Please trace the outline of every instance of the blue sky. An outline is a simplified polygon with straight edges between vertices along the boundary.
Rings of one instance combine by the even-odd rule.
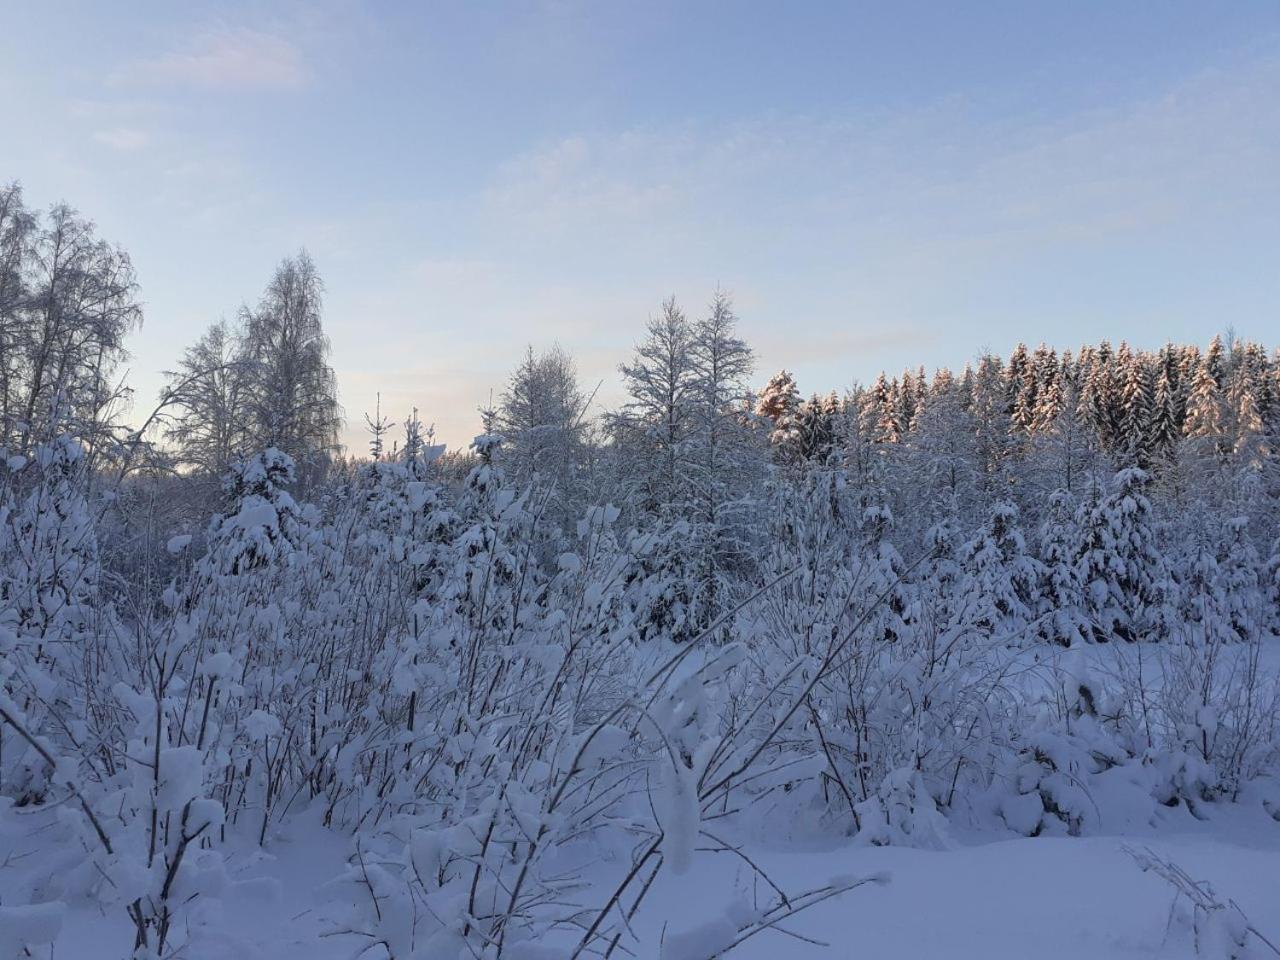
[[[352,443],[377,391],[397,418],[416,405],[452,446],[479,430],[475,410],[501,383],[526,343],[567,346],[606,405],[619,399],[615,370],[663,297],[673,292],[695,313],[718,284],[735,294],[744,333],[758,350],[758,381],[785,365],[807,391],[835,389],[908,364],[960,366],[983,347],[1005,352],[1017,340],[1067,347],[1104,337],[1145,345],[1207,338],[1227,327],[1274,344],[1280,341],[1280,3],[754,3],[86,3],[0,1],[0,179],[20,179],[32,205],[67,199],[133,255],[147,305],[146,325],[131,345],[138,408],[150,408],[164,370],[208,323],[256,298],[279,258],[305,244],[328,282],[328,326]]]

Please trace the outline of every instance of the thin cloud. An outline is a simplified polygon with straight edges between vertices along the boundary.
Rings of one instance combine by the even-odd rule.
[[[130,152],[139,150],[150,145],[152,138],[147,131],[135,128],[122,127],[96,131],[93,135],[93,139],[102,144],[122,152]]]
[[[899,115],[854,117],[768,116],[751,121],[571,135],[516,156],[500,168],[483,198],[482,210],[502,225],[517,225],[539,247],[552,241],[588,251],[615,248],[622,242],[668,247],[700,238],[711,251],[750,233],[779,252],[853,253],[856,263],[890,252],[914,261],[931,249],[947,262],[958,252],[1000,259],[1031,244],[1084,245],[1255,202],[1277,184],[1273,157],[1280,138],[1280,116],[1270,95],[1280,77],[1280,52],[1267,48],[1262,54],[1187,78],[1158,96],[1122,102],[1108,111],[1069,114],[1051,124],[982,119],[966,101],[953,99]]]
[[[309,81],[310,73],[301,50],[294,44],[280,37],[246,28],[210,30],[198,36],[186,49],[167,53],[156,58],[140,60],[126,66],[116,78],[121,82],[154,85],[177,85],[215,90],[286,90],[303,88]]]

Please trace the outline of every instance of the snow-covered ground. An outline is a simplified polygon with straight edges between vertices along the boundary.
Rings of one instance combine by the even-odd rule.
[[[980,960],[1066,960],[1195,956],[1193,938],[1178,910],[1170,926],[1173,889],[1159,877],[1140,871],[1123,847],[1144,846],[1184,867],[1195,879],[1209,881],[1222,899],[1232,898],[1265,935],[1280,939],[1280,826],[1258,809],[1215,810],[1213,823],[1195,823],[1183,814],[1144,837],[1026,838],[962,845],[952,850],[931,851],[891,847],[847,847],[812,853],[751,852],[783,887],[811,887],[832,875],[886,873],[889,883],[863,887],[809,910],[784,926],[823,945],[807,943],[780,933],[762,933],[733,952],[735,958],[759,960],[782,957]],[[745,877],[730,861],[703,858],[686,877],[669,877],[656,892],[645,917],[647,926],[679,931],[695,927],[711,909],[706,891],[733,891],[735,874]]]
[[[1141,847],[1179,864],[1195,879],[1209,882],[1222,901],[1234,900],[1263,935],[1280,944],[1280,825],[1247,799],[1241,805],[1214,807],[1211,821],[1197,821],[1182,811],[1171,811],[1144,835],[959,841],[954,849],[938,851],[845,844],[822,850],[796,849],[807,844],[782,840],[788,825],[778,824],[779,843],[758,840],[745,851],[786,890],[814,887],[835,876],[883,874],[889,882],[867,885],[809,910],[782,925],[788,933],[765,931],[729,954],[736,960],[876,958],[880,960],[1028,960],[1117,960],[1196,957],[1188,906],[1162,878],[1140,870],[1124,847]],[[233,859],[242,885],[223,902],[220,932],[194,956],[218,960],[347,960],[361,946],[354,938],[325,936],[325,910],[316,889],[341,869],[349,842],[306,817],[288,832],[273,839],[265,855],[248,846]],[[753,894],[750,873],[731,855],[703,853],[684,875],[666,874],[654,888],[636,922],[644,957],[707,958],[700,948],[715,943],[717,920]],[[127,955],[132,932],[120,910],[105,916],[74,909],[66,916],[56,955],[61,960],[88,960]],[[1267,956],[1266,947],[1256,941],[1253,956]]]

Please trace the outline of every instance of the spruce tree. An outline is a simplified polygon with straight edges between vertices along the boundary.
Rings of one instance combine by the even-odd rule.
[[[1185,424],[1186,450],[1203,468],[1214,469],[1230,449],[1225,426],[1224,406],[1218,382],[1207,360],[1198,366],[1188,400]]]
[[[1122,374],[1124,381],[1120,399],[1120,419],[1117,452],[1127,464],[1144,468],[1149,467],[1152,438],[1152,397],[1145,364],[1140,356],[1131,354],[1127,350],[1122,353]]]
[[[1116,638],[1131,641],[1161,639],[1163,629],[1167,626],[1171,584],[1165,558],[1156,541],[1150,500],[1146,494],[1150,476],[1139,468],[1127,468],[1114,475],[1104,496],[1094,492],[1081,506],[1078,513],[1081,540],[1077,550],[1077,562],[1094,640],[1104,642]]]
[[[1085,600],[1080,568],[1076,554],[1080,533],[1077,525],[1075,500],[1066,490],[1057,490],[1051,496],[1039,539],[1039,555],[1041,574],[1039,589],[1040,605],[1039,627],[1041,636],[1048,641],[1069,647],[1092,639],[1084,609]]]
[[[965,589],[969,611],[966,621],[991,636],[1023,640],[1036,620],[1039,582],[1042,574],[1040,564],[1028,554],[1024,538],[1018,526],[1018,510],[1012,503],[1003,500],[993,506],[986,522],[976,535],[961,549],[959,559],[966,578]]]

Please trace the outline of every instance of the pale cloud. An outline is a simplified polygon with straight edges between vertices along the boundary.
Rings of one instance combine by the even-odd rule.
[[[310,79],[310,72],[302,52],[295,44],[281,37],[247,28],[226,28],[206,31],[198,35],[183,49],[127,64],[115,78],[121,82],[160,85],[176,85],[219,90],[289,90],[304,87]]]
[[[633,131],[618,135],[589,138],[581,135],[569,136],[517,156],[501,166],[481,199],[488,214],[535,233],[563,234],[578,229],[581,225],[632,224],[677,213],[684,198],[680,183],[666,176],[687,170],[688,158],[681,156],[681,145],[671,134]],[[647,156],[647,166],[636,163]]]
[[[151,142],[151,136],[147,131],[135,128],[125,127],[118,127],[109,129],[99,130],[92,135],[94,140],[121,152],[131,152],[147,147]]]
[[[574,249],[713,248],[722,240],[740,248],[745,238],[778,246],[783,257],[803,251],[823,258],[843,250],[860,263],[894,253],[910,260],[1001,257],[1030,243],[1087,244],[1277,195],[1280,173],[1273,160],[1280,147],[1280,51],[1268,51],[1192,77],[1154,97],[1121,101],[1109,110],[1076,112],[1042,124],[1019,118],[984,119],[970,102],[954,98],[896,114],[853,117],[768,116],[722,124],[706,123],[567,136],[515,157],[499,169],[484,197],[484,212],[496,223],[510,224],[533,245],[562,242]]]
[[[498,266],[491,261],[482,259],[448,258],[428,258],[412,266],[409,271],[409,278],[423,287],[435,291],[448,291],[469,290],[478,293],[496,280],[498,275]]]

